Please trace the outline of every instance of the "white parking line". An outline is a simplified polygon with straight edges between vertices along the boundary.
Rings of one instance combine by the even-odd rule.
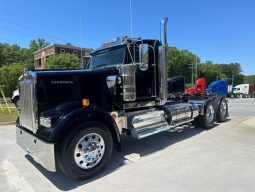
[[[8,161],[3,161],[2,166],[4,173],[7,177],[8,178],[8,182],[14,190],[16,190],[20,192],[34,192],[34,190],[30,184],[28,183],[24,177],[20,176],[18,169],[10,162],[7,160]]]

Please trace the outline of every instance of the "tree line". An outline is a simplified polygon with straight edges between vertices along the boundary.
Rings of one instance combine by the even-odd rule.
[[[185,77],[186,83],[191,84],[193,77],[193,81],[200,77],[205,77],[208,85],[213,81],[218,80],[224,80],[222,79],[228,80],[228,83],[231,84],[236,85],[244,83],[255,83],[255,76],[246,76],[242,74],[241,64],[236,62],[228,63],[214,63],[211,61],[200,62],[200,59],[198,55],[196,55],[188,50],[181,50],[175,47],[170,47],[168,50],[168,75],[171,77],[181,75]],[[193,76],[191,75],[193,70]]]
[[[24,69],[29,70],[34,70],[34,52],[47,46],[50,44],[42,38],[38,38],[30,41],[28,48],[23,48],[16,44],[0,43],[0,90],[3,90],[7,96],[11,96],[13,91],[18,88],[18,78],[24,73]],[[65,68],[71,68],[75,69],[80,68],[80,60],[76,56],[69,54],[62,54],[60,55],[53,55],[48,58],[47,61],[46,67],[50,69]]]
[[[175,47],[168,47],[168,76],[172,77],[181,75],[184,76],[187,84],[191,84],[193,77],[193,81],[200,77],[205,77],[208,86],[210,82],[221,79],[227,79],[230,83],[235,85],[243,83],[255,83],[255,75],[251,76],[243,76],[242,71],[241,64],[236,62],[230,63],[214,63],[211,61],[201,62],[199,56],[188,50],[179,49]],[[23,73],[25,68],[29,70],[34,68],[34,62],[33,53],[36,51],[49,45],[49,43],[42,38],[40,38],[30,41],[28,48],[23,48],[16,44],[0,43],[0,90],[4,90],[6,95],[11,96],[13,91],[18,88],[18,79]],[[47,59],[46,68],[51,69],[76,69],[80,68],[80,60],[75,55],[69,54],[61,54],[57,55],[52,55]]]

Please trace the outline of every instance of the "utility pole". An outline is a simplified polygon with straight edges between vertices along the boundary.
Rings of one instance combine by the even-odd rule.
[[[192,88],[194,85],[194,64],[192,64]]]
[[[197,66],[197,56],[195,56],[195,77],[196,81],[198,77]]]
[[[194,85],[194,79],[197,79],[198,77],[197,62],[197,56],[195,56],[195,62],[194,62],[188,65],[191,67],[192,74],[191,75],[191,82],[193,88]]]
[[[221,79],[221,75],[222,69],[220,64],[217,70],[217,75],[216,80],[217,80]]]
[[[188,65],[191,67],[191,73],[192,71],[191,78],[191,83],[193,88],[194,84],[194,63],[192,63]]]

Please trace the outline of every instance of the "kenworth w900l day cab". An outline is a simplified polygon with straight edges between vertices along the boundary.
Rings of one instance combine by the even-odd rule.
[[[121,149],[121,134],[125,133],[135,138],[140,139],[169,129],[173,127],[193,122],[206,129],[213,127],[216,120],[220,122],[225,121],[228,115],[228,106],[225,98],[210,95],[192,96],[185,94],[184,78],[178,77],[167,80],[167,18],[163,18],[162,23],[162,33],[163,41],[152,39],[130,39],[126,38],[105,44],[92,53],[86,70],[32,71],[28,72],[19,80],[20,90],[20,110],[17,125],[17,143],[50,171],[54,171],[57,165],[67,176],[74,178],[85,179],[100,171],[110,158],[113,148]]]

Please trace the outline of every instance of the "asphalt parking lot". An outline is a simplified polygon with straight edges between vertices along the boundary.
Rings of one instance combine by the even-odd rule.
[[[228,121],[222,124],[218,124],[212,129],[206,131],[202,129],[188,126],[165,132],[140,140],[133,139],[126,136],[123,137],[123,148],[122,152],[114,152],[112,159],[108,166],[99,174],[95,178],[85,181],[78,181],[69,179],[59,172],[55,173],[49,172],[30,158],[20,147],[15,144],[15,125],[9,125],[0,126],[0,191],[37,191],[41,192],[50,191],[96,191],[100,192],[105,191],[162,191],[186,192],[211,191],[224,192],[228,191],[239,192],[244,191],[251,192],[255,191],[255,99],[233,99],[229,100],[229,108],[230,116]]]

